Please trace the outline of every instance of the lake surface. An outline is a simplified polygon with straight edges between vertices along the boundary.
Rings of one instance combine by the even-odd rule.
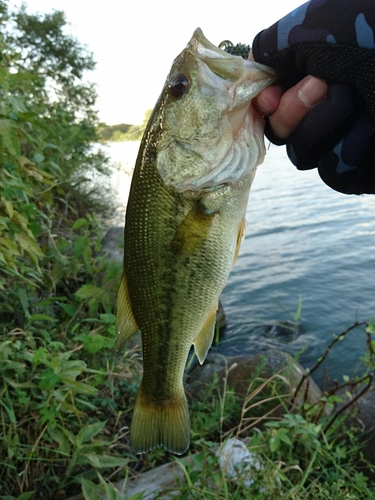
[[[300,172],[290,163],[282,147],[270,146],[265,162],[259,167],[252,187],[246,216],[248,227],[238,260],[221,298],[228,324],[225,336],[229,339],[240,338],[244,348],[255,353],[269,347],[284,348],[292,353],[303,351],[299,360],[305,367],[314,365],[332,339],[357,321],[365,321],[375,317],[375,196],[348,196],[333,191],[322,182],[316,170]],[[115,218],[118,225],[123,223],[131,172],[140,144],[136,142],[110,144],[107,149],[109,156],[121,167],[114,171],[112,183],[119,200],[119,209]],[[353,375],[358,369],[358,361],[364,350],[365,334],[358,329],[351,333],[332,350],[326,364],[331,378],[340,378],[344,374]],[[299,336],[290,344],[282,346],[279,340],[259,334],[259,326],[293,319],[300,300],[303,307],[299,319]],[[323,375],[320,369],[318,380]]]

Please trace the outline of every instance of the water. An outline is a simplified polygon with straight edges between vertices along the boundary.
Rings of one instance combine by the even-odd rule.
[[[313,366],[333,338],[357,321],[365,321],[375,317],[375,296],[374,285],[375,263],[375,196],[347,196],[331,190],[320,179],[317,171],[299,172],[289,161],[283,149],[272,146],[268,151],[265,162],[259,167],[252,187],[246,216],[248,228],[238,260],[221,298],[228,322],[226,338],[232,339],[240,335],[242,344],[247,350],[257,352],[267,347],[280,347],[280,341],[260,335],[257,326],[293,319],[301,300],[302,310],[299,320],[300,330],[299,337],[284,349],[294,352],[303,350],[300,360],[304,366]],[[344,374],[354,374],[358,368],[358,361],[364,350],[365,336],[360,330],[356,330],[332,349],[327,362],[330,378],[339,378]],[[129,172],[133,168],[139,144],[132,142],[110,144],[109,151],[113,159],[122,162],[122,167],[113,178],[113,185],[123,204],[117,219],[122,224],[130,178]]]
[[[136,141],[130,141],[128,142],[121,142],[102,144],[96,144],[94,149],[101,149],[106,156],[110,159],[110,168],[112,172],[110,179],[100,175],[93,179],[93,182],[101,184],[112,191],[115,198],[117,207],[112,216],[111,220],[107,221],[109,226],[124,226],[126,208],[131,181],[131,178],[139,148],[140,142]]]

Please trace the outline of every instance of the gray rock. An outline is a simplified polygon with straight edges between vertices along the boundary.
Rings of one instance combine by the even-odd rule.
[[[364,444],[363,453],[365,459],[373,465],[375,466],[375,385],[373,384],[369,391],[357,401],[358,412],[355,417],[354,421],[354,425],[363,431],[362,434],[362,440]],[[372,469],[371,471],[367,471],[367,475],[375,482],[375,473]]]
[[[173,499],[181,497],[180,485],[184,484],[185,480],[184,469],[175,461],[173,461],[146,472],[124,480],[119,482],[114,485],[118,493],[117,498],[123,500],[130,498],[137,495],[144,500],[152,500],[156,498]],[[192,464],[194,456],[189,456],[181,459],[181,462],[184,466]],[[78,494],[68,500],[84,500],[83,494]],[[104,500],[109,500],[109,498],[104,492],[99,496]]]
[[[107,254],[107,257],[111,260],[121,263],[123,262],[123,258],[124,252],[123,248],[124,246],[124,227],[114,227],[109,229],[102,240],[102,252]]]
[[[226,356],[245,356],[248,358],[259,353],[265,353],[271,350],[279,350],[294,355],[301,351],[308,340],[305,335],[303,327],[297,322],[285,320],[274,320],[266,323],[250,325],[238,325],[233,327],[229,322],[229,328],[221,338],[217,346],[218,352]]]
[[[268,379],[277,373],[280,381],[285,387],[285,392],[289,392],[293,396],[305,372],[304,368],[288,353],[276,350],[270,350],[250,357],[242,356],[226,357],[214,352],[209,353],[205,365],[195,368],[189,375],[187,387],[187,391],[193,399],[200,398],[200,394],[211,379],[217,374],[220,380],[225,380],[228,387],[234,390],[239,399],[243,401],[248,396],[249,380],[255,376],[264,379]],[[307,377],[300,388],[294,402],[297,407],[303,404],[305,400],[309,403],[315,403],[321,397],[321,391],[311,377]],[[281,411],[285,413],[285,407]]]
[[[195,461],[195,455],[180,458],[181,465],[176,461],[165,464],[143,473],[119,482],[114,485],[118,492],[117,499],[122,500],[132,498],[137,495],[144,500],[153,500],[157,498],[162,498],[166,500],[181,498],[182,492],[180,488],[187,484],[183,467],[189,466],[190,470],[200,470]],[[261,466],[255,455],[250,453],[243,442],[237,439],[229,439],[222,446],[218,447],[215,453],[219,458],[220,467],[225,475],[229,478],[235,481],[246,474],[245,479],[245,484],[251,485],[251,474],[250,465],[255,464],[255,469]],[[70,498],[69,500],[84,500],[83,494],[80,494]],[[104,492],[99,496],[104,500],[109,500],[109,498]]]

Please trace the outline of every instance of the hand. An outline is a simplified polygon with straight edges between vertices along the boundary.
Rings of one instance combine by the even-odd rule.
[[[257,61],[277,69],[281,74],[279,85],[266,89],[254,101],[254,105],[264,116],[268,116],[265,133],[272,142],[287,145],[287,154],[299,170],[317,167],[322,178],[333,189],[349,194],[375,193],[375,3],[371,0],[311,0],[266,30],[257,35],[253,44],[253,57]]]
[[[309,75],[303,79],[297,84],[284,92],[282,85],[273,85],[265,89],[254,99],[252,103],[256,110],[262,115],[269,118],[269,130],[274,136],[272,142],[280,144],[285,144],[286,140],[297,127],[303,118],[319,103],[323,100],[327,93],[327,86],[326,82],[320,79]],[[250,54],[249,59],[252,59]]]

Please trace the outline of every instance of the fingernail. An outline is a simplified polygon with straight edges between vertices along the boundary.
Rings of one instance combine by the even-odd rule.
[[[314,77],[310,77],[303,83],[301,87],[298,91],[298,98],[303,102],[306,107],[313,107],[324,99],[327,91],[327,86],[326,82],[320,79]]]
[[[274,106],[273,108],[270,103],[261,95],[259,95],[257,99],[257,105],[260,111],[265,115],[271,114],[274,110]]]

